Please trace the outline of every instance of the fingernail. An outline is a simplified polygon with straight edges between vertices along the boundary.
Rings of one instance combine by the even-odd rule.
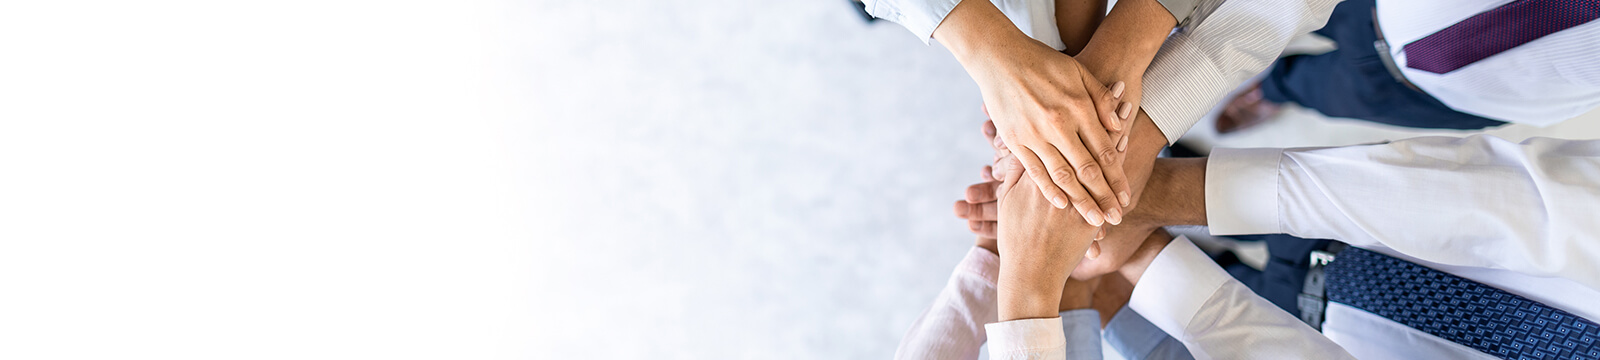
[[[1086,219],[1091,225],[1096,226],[1100,226],[1104,224],[1104,217],[1099,210],[1090,210]]]
[[[1085,257],[1092,260],[1097,259],[1101,252],[1100,248],[1097,243],[1091,243],[1090,247],[1086,251]]]
[[[1066,204],[1064,200],[1058,197],[1055,197],[1051,199],[1051,201],[1054,205],[1056,207],[1059,209],[1064,209],[1066,208]]]
[[[1131,113],[1132,108],[1131,103],[1124,102],[1118,109],[1119,118],[1126,120]]]
[[[983,126],[982,129],[985,134],[991,136],[995,135],[995,133],[996,129],[994,127],[990,126]]]
[[[1113,225],[1119,225],[1122,220],[1121,213],[1120,209],[1111,209],[1108,213],[1107,221]]]
[[[1127,147],[1128,137],[1124,136],[1125,137],[1120,138],[1118,142],[1117,149],[1120,152],[1125,152]]]
[[[1122,191],[1119,195],[1120,204],[1125,207],[1130,205],[1131,197],[1127,191]]]
[[[1111,89],[1112,96],[1119,99],[1121,98],[1125,89],[1125,83],[1120,81],[1114,84]]]

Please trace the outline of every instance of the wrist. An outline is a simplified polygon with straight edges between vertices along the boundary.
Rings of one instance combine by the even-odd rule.
[[[1036,286],[1040,284],[1019,284],[1022,286],[1007,286],[1003,280],[997,293],[998,303],[999,321],[1008,321],[1024,319],[1049,318],[1058,316],[1059,311],[1061,290],[1059,285],[1051,287]]]
[[[1153,261],[1170,243],[1175,238],[1164,230],[1158,229],[1150,234],[1125,264],[1118,271],[1128,283],[1137,286],[1139,280]]]
[[[989,1],[962,1],[951,11],[935,30],[933,37],[949,50],[960,63],[976,78],[980,74],[971,70],[1010,58],[1006,53],[1026,44],[1020,41],[1033,41],[1023,33],[997,8]]]

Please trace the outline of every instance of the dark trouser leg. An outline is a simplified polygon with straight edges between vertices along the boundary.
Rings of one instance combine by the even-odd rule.
[[[1235,236],[1233,237],[1245,241],[1265,241],[1270,255],[1267,263],[1263,270],[1257,270],[1237,261],[1237,257],[1228,252],[1215,258],[1219,264],[1238,280],[1259,295],[1293,315],[1299,316],[1298,297],[1303,288],[1309,265],[1310,252],[1325,249],[1331,241],[1299,238],[1283,234]]]
[[[1416,90],[1398,81],[1388,71],[1374,46],[1377,36],[1373,23],[1374,0],[1350,0],[1337,5],[1324,28],[1315,32],[1334,41],[1339,49],[1325,54],[1292,56],[1278,60],[1260,85],[1267,100],[1279,103],[1292,102],[1318,111],[1327,116],[1359,119],[1399,126],[1423,128],[1476,129],[1505,124],[1502,122],[1456,111],[1427,94]]]

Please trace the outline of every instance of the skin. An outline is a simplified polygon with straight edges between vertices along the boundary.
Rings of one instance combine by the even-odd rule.
[[[995,137],[1012,151],[1016,166],[994,165],[989,180],[1006,180],[992,186],[996,202],[992,227],[1002,259],[998,298],[1003,321],[1054,316],[1060,305],[1066,278],[1084,257],[1103,223],[1121,224],[1126,211],[1135,207],[1159,151],[1167,141],[1143,111],[1136,112],[1142,75],[1176,21],[1155,0],[1128,0],[1117,3],[1076,58],[1054,51],[1020,33],[990,2],[962,1],[935,31],[934,37],[950,49],[983,91],[987,113],[995,120]],[[1110,260],[1137,258],[1144,242],[1108,241],[1094,257]],[[1070,203],[1080,217],[1064,217],[1037,207],[1064,209]],[[968,201],[967,216],[985,218],[982,206],[969,206],[982,201]],[[975,232],[986,232],[987,221],[969,221]],[[1032,191],[1020,190],[1018,184],[1034,186]],[[1047,199],[1027,201],[1027,194]],[[992,176],[996,171],[1019,177]],[[1114,90],[1097,87],[1112,82]],[[1120,105],[1123,99],[1134,100],[1128,105]]]
[[[1063,287],[1068,276],[1067,271],[1079,263],[1091,240],[1086,236],[1071,236],[1093,232],[1094,227],[1076,220],[1077,213],[1055,207],[1044,199],[1038,188],[1019,166],[1006,171],[996,192],[999,221],[997,241],[1000,263],[997,289],[999,321],[1056,317],[1061,300]]]
[[[1062,52],[1070,56],[1077,56],[1088,43],[1095,31],[1100,25],[1105,16],[1107,3],[1103,0],[1055,0],[1055,18],[1060,38],[1066,47]]]
[[[1055,207],[1064,209],[1070,203],[1086,221],[1097,226],[1105,222],[1120,223],[1124,205],[1132,199],[1114,139],[1108,131],[1121,131],[1125,119],[1115,116],[1124,85],[1109,89],[1074,59],[1028,37],[1016,28],[992,3],[981,1],[963,1],[955,7],[932,35],[950,50],[977,83],[1000,134],[1014,150],[1041,192]]]

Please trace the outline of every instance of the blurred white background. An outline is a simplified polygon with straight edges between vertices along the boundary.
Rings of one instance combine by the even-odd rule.
[[[887,358],[972,240],[950,209],[990,155],[977,130],[982,119],[976,88],[947,53],[890,23],[865,24],[843,0],[791,2],[708,1],[332,1],[249,3],[192,1],[0,3],[0,359],[309,359],[722,358],[799,359]],[[1206,145],[1327,145],[1406,137],[1410,132],[1296,115],[1231,139],[1196,134]],[[1571,121],[1554,129],[1500,129],[1513,138],[1542,132],[1573,137],[1594,135],[1593,121]]]

